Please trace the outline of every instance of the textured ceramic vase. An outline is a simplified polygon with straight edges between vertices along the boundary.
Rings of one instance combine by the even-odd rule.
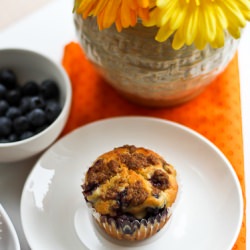
[[[93,62],[105,79],[120,93],[128,99],[134,102],[144,105],[154,107],[161,107],[179,104],[189,100],[198,95],[218,74],[222,72],[234,55],[238,46],[239,41],[227,36],[224,47],[219,49],[214,49],[208,46],[202,51],[197,49],[193,46],[185,46],[179,50],[172,49],[170,39],[162,43],[157,42],[154,38],[157,31],[155,27],[148,28],[143,26],[139,23],[135,27],[126,29],[118,33],[115,27],[99,31],[96,23],[96,19],[91,17],[85,20],[79,15],[75,14],[74,19],[77,35],[80,43],[88,59]]]

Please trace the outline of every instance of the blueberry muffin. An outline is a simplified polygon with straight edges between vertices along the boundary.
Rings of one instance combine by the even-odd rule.
[[[173,166],[168,163],[160,156],[151,150],[141,147],[136,147],[132,145],[127,145],[116,148],[111,151],[99,156],[87,172],[82,186],[84,198],[93,211],[93,216],[101,228],[109,235],[119,240],[123,239],[133,241],[146,239],[158,232],[164,226],[168,220],[170,215],[170,208],[175,201],[178,190],[178,185],[176,179],[176,172]]]

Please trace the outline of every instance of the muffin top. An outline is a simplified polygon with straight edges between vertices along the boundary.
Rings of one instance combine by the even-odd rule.
[[[91,167],[87,171],[84,182],[82,186],[83,190],[83,194],[87,202],[89,202],[96,211],[102,215],[108,215],[114,217],[126,214],[131,215],[138,219],[145,218],[149,213],[151,214],[166,208],[170,207],[175,200],[178,189],[178,185],[176,179],[176,172],[173,166],[168,163],[160,156],[151,150],[140,147],[136,147],[132,145],[126,145],[114,149],[98,157]]]

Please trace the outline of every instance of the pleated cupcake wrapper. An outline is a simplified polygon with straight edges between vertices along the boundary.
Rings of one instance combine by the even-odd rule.
[[[157,233],[161,229],[162,229],[176,209],[180,200],[181,195],[183,187],[182,179],[179,172],[176,177],[178,181],[178,192],[174,203],[163,212],[159,214],[154,217],[150,217],[147,219],[129,221],[127,220],[115,219],[111,217],[99,214],[92,206],[91,203],[87,202],[87,205],[91,214],[99,225],[106,233],[114,238],[121,240],[126,240],[130,241],[143,240],[148,238],[152,236]]]
[[[101,228],[109,235],[117,239],[122,240],[122,239],[131,241],[147,239],[155,234],[165,225],[169,218],[170,214],[168,210],[164,210],[163,212],[159,214],[154,217],[150,217],[147,219],[129,221],[129,220],[118,218],[119,219],[109,217],[98,213],[92,208],[93,213],[92,214],[95,219]]]

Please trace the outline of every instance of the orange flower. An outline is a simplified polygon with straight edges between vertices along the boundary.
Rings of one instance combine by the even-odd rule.
[[[96,16],[98,25],[100,30],[110,27],[111,25],[115,23],[117,30],[120,31],[124,28],[131,26],[135,26],[137,22],[138,17],[146,21],[149,17],[149,11],[150,7],[154,6],[155,0],[75,0],[75,9],[77,13],[82,15],[84,19],[90,16]]]
[[[247,21],[250,21],[250,0],[75,0],[75,9],[77,13],[82,14],[83,18],[87,18],[89,16],[93,16],[97,17],[97,22],[100,30],[108,28],[115,23],[118,31],[131,26],[135,26],[139,18],[144,26],[155,26],[159,28],[155,39],[160,42],[166,41],[170,36],[174,37],[172,45],[174,49],[178,50],[184,46],[194,44],[198,49],[202,50],[208,43],[214,48],[219,48],[224,46],[225,38],[225,31],[237,40],[241,35],[241,29],[245,27]]]

